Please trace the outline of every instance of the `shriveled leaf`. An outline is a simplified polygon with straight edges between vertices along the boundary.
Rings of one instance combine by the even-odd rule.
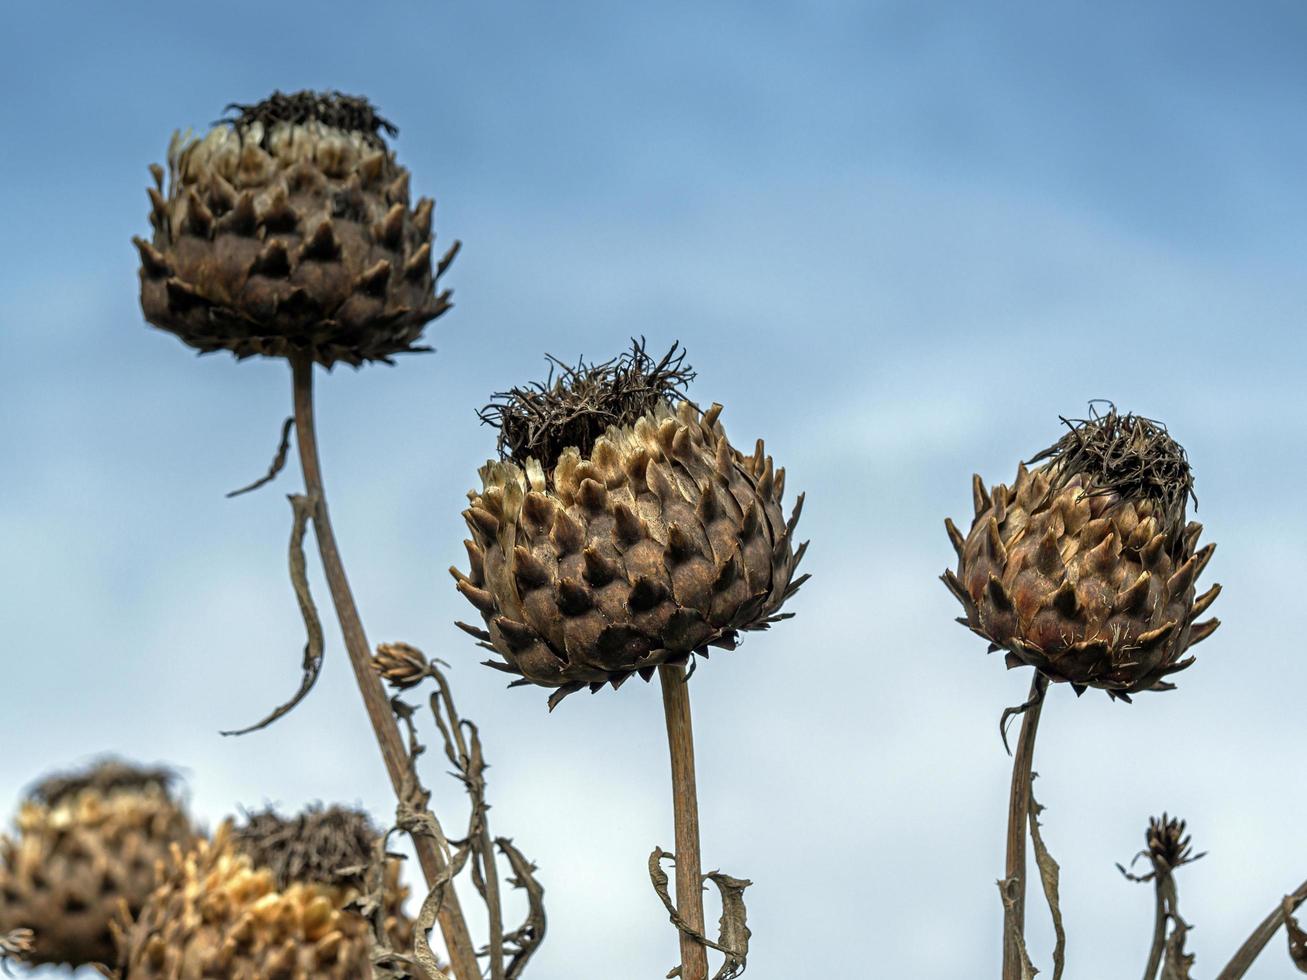
[[[266,474],[253,482],[237,490],[229,492],[226,496],[232,498],[255,490],[273,481],[284,467],[288,456],[291,434],[294,423],[293,417],[287,417],[283,424],[279,445],[273,460]]]
[[[1042,838],[1038,816],[1044,809],[1036,800],[1033,794],[1033,780],[1039,775],[1032,772],[1032,787],[1029,797],[1029,826],[1034,850],[1043,888],[1052,919],[1055,933],[1055,945],[1053,953],[1053,980],[1060,980],[1064,971],[1066,938],[1059,901],[1059,882],[1060,868],[1049,852]]]
[[[1174,911],[1171,916],[1172,930],[1166,941],[1165,954],[1162,966],[1161,980],[1193,980],[1191,970],[1195,960],[1195,956],[1184,951],[1188,926]]]
[[[289,567],[291,580],[304,622],[307,636],[302,663],[302,679],[299,689],[289,701],[276,708],[262,720],[246,728],[220,732],[225,736],[243,735],[266,727],[291,711],[304,699],[315,684],[320,672],[323,658],[324,642],[322,626],[309,589],[303,543],[308,521],[316,511],[316,499],[302,495],[289,495],[295,517],[289,547]]]
[[[510,839],[501,837],[495,839],[495,844],[508,860],[514,876],[508,879],[509,884],[526,892],[528,901],[528,914],[523,924],[503,937],[506,949],[511,955],[506,971],[506,980],[518,980],[529,960],[544,940],[547,924],[543,899],[544,889],[535,876],[536,866],[531,862],[515,847]]]
[[[748,946],[751,933],[747,926],[743,891],[753,883],[745,879],[737,879],[716,871],[704,875],[701,880],[714,882],[721,896],[723,909],[719,922],[720,935],[717,941],[711,940],[687,924],[676,909],[669,892],[669,879],[662,867],[663,860],[675,861],[675,855],[656,846],[650,856],[648,865],[651,883],[667,911],[671,921],[678,931],[700,944],[725,954],[725,961],[712,980],[733,980],[746,970]],[[681,976],[680,966],[667,973],[668,978]]]

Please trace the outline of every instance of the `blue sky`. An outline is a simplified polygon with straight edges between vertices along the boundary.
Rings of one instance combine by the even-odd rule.
[[[473,413],[491,392],[541,375],[544,355],[610,357],[633,335],[684,342],[698,371],[695,399],[724,402],[726,429],[744,445],[761,434],[807,502],[812,581],[792,604],[798,618],[703,666],[694,681],[705,863],[750,879],[751,977],[973,977],[997,972],[1001,859],[1008,770],[995,722],[1029,685],[951,621],[957,610],[935,577],[953,557],[941,521],[967,516],[971,472],[1001,481],[1094,397],[1164,420],[1191,453],[1224,624],[1173,694],[1140,697],[1132,707],[1056,687],[1046,708],[1036,760],[1047,842],[1062,865],[1070,977],[1137,973],[1151,930],[1151,897],[1113,869],[1138,849],[1149,814],[1179,811],[1208,855],[1179,881],[1200,975],[1212,976],[1278,897],[1307,877],[1299,693],[1307,687],[1297,592],[1307,573],[1303,452],[1307,108],[1307,9],[1289,0],[1252,5],[867,3],[461,4],[9,4],[0,18],[0,179],[9,191],[0,236],[0,619],[3,623],[0,803],[41,772],[108,750],[188,768],[196,811],[212,823],[239,804],[357,801],[385,820],[391,800],[335,633],[314,696],[271,731],[232,741],[215,732],[252,719],[294,689],[301,638],[283,562],[294,473],[263,493],[227,502],[221,494],[264,470],[290,399],[283,364],[200,358],[140,320],[131,235],[146,232],[146,164],[161,160],[173,128],[204,127],[230,102],[311,86],[366,93],[402,130],[395,145],[419,192],[437,198],[437,234],[465,245],[448,278],[457,306],[428,332],[439,353],[322,380],[320,438],[338,535],[372,640],[404,639],[450,661],[463,712],[483,725],[495,823],[539,863],[550,901],[550,936],[530,974],[537,979],[661,975],[675,960],[675,939],[643,873],[647,853],[672,837],[660,704],[652,687],[570,699],[550,717],[538,691],[506,691],[452,622],[468,612],[443,569],[461,558],[463,495],[494,443]],[[456,786],[429,767],[445,823],[463,820]],[[1278,940],[1249,977],[1285,977],[1290,969]],[[1030,903],[1036,963],[1052,941],[1038,902]]]

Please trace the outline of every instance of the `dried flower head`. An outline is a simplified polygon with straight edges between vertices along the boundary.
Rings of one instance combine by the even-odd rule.
[[[384,141],[398,130],[361,97],[303,91],[289,96],[278,92],[257,104],[228,106],[235,112],[200,139],[174,135],[169,151],[166,197],[163,168],[152,166],[151,210],[152,240],[134,239],[141,257],[141,303],[146,319],[203,352],[227,349],[238,357],[308,355],[328,368],[339,360],[354,365],[424,348],[415,346],[426,324],[449,308],[449,293],[436,293],[436,283],[457,250],[457,243],[432,270],[432,200],[424,198],[409,208],[409,176]]]
[[[617,686],[635,671],[647,680],[659,664],[681,664],[713,647],[733,649],[741,631],[765,629],[788,616],[779,609],[807,578],[794,576],[807,545],[792,546],[803,498],[801,494],[788,522],[780,511],[786,476],[765,453],[761,439],[748,457],[731,446],[719,421],[721,405],[702,411],[680,397],[692,374],[675,347],[656,363],[637,342],[626,356],[594,366],[582,362],[543,384],[503,392],[481,416],[499,427],[501,460],[481,468],[482,490],[469,492],[469,574],[451,568],[460,590],[482,615],[487,629],[459,624],[504,659],[487,663],[521,678],[517,683],[557,688],[549,704],[583,687]]]
[[[373,667],[383,680],[396,690],[406,690],[415,686],[430,676],[428,660],[421,652],[407,643],[397,642],[378,645],[376,654],[372,658]]]
[[[376,860],[377,834],[365,814],[337,807],[318,807],[287,819],[269,810],[248,815],[239,827],[226,820],[212,839],[177,857],[133,924],[121,937],[119,968],[133,980],[183,980],[190,977],[307,977],[346,980],[369,975],[373,937],[369,922],[355,907],[364,893],[366,873]],[[399,882],[399,862],[391,859],[386,866],[385,929],[390,943],[403,943],[411,934],[412,924],[401,911],[406,892]]]
[[[124,907],[129,915],[137,914],[154,886],[156,866],[168,858],[172,845],[188,847],[197,835],[177,790],[178,778],[170,769],[137,767],[109,758],[77,771],[49,776],[32,787],[16,818],[16,836],[0,838],[0,934],[24,927],[33,931],[32,948],[24,955],[29,962],[78,964],[112,963],[116,954],[112,928]]]
[[[1033,458],[1034,470],[1020,464],[1014,485],[987,488],[977,475],[973,480],[974,520],[965,538],[951,520],[945,523],[958,556],[958,567],[942,576],[967,613],[960,621],[1006,654],[1007,666],[1033,665],[1051,680],[1070,682],[1078,694],[1091,685],[1127,702],[1135,691],[1173,689],[1164,678],[1194,662],[1182,654],[1216,630],[1219,620],[1196,621],[1220,593],[1219,584],[1196,596],[1194,584],[1213,554],[1214,545],[1196,548],[1202,525],[1185,521],[1186,503],[1193,495],[1193,479],[1184,451],[1159,423],[1131,415],[1119,416],[1114,407],[1106,414],[1068,423],[1069,433]]]
[[[1171,818],[1164,812],[1161,817],[1150,818],[1148,830],[1146,834],[1147,854],[1154,867],[1169,872],[1203,857],[1206,852],[1192,855],[1191,838],[1186,835],[1186,822],[1178,818]]]

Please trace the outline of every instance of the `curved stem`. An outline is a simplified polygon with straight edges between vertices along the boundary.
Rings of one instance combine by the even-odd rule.
[[[687,926],[703,935],[704,921],[698,811],[691,712],[685,671],[683,667],[663,665],[659,669],[671,762],[675,831],[676,902],[678,914]],[[707,980],[707,956],[705,946],[680,932],[681,980]]]
[[[403,800],[410,771],[409,759],[397,724],[380,680],[371,665],[370,649],[335,540],[329,518],[316,441],[312,393],[313,360],[302,354],[291,358],[293,381],[294,413],[298,448],[307,494],[314,503],[313,523],[322,563],[353,670],[396,795]],[[448,888],[438,918],[457,980],[479,980],[481,975],[474,948],[455,892]],[[428,886],[432,886],[447,867],[434,839],[417,836],[412,839]]]
[[[1155,923],[1153,937],[1148,960],[1142,980],[1155,980],[1160,967],[1165,943],[1166,924],[1168,920],[1167,903],[1161,874],[1155,878]]]
[[[1257,927],[1218,976],[1216,980],[1238,980],[1244,976],[1257,957],[1285,921],[1285,902],[1276,906]],[[1291,913],[1307,899],[1307,880],[1288,897],[1288,911]]]
[[[1002,979],[1007,980],[1021,980],[1022,958],[1019,942],[1024,936],[1024,921],[1026,874],[1026,838],[1030,801],[1031,775],[1035,739],[1048,680],[1036,670],[1025,710],[1013,765],[1010,795],[1006,852],[1005,879],[1012,884],[1008,892],[1013,901],[1005,904]]]

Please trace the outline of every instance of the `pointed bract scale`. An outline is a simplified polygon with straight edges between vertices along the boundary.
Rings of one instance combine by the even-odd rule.
[[[540,637],[528,626],[504,616],[499,616],[494,619],[494,624],[514,652],[519,652],[530,647],[539,641]]]
[[[699,546],[691,536],[679,524],[671,524],[668,528],[668,541],[666,552],[669,562],[679,564],[695,558],[702,558],[703,554]]]
[[[973,474],[972,482],[973,496],[973,504],[976,516],[980,515],[989,508],[990,501],[982,480],[979,474]]]
[[[1182,596],[1192,588],[1197,573],[1198,565],[1198,559],[1196,555],[1191,555],[1187,561],[1168,579],[1166,588],[1168,596],[1173,597]]]
[[[617,542],[621,547],[626,548],[633,546],[648,536],[647,531],[641,518],[624,502],[617,502],[612,513],[615,520],[615,534]]]
[[[1012,599],[1000,580],[996,577],[991,575],[986,586],[990,599],[999,610],[1010,610],[1014,607]]]
[[[499,519],[483,508],[475,506],[464,511],[464,517],[473,525],[488,539],[494,539],[498,533],[500,525]]]
[[[1213,618],[1200,623],[1196,623],[1191,627],[1189,641],[1191,645],[1199,643],[1209,637],[1220,626],[1220,619]]]
[[[355,281],[355,288],[365,294],[375,296],[383,296],[388,286],[392,270],[391,263],[383,258],[364,270]]]
[[[515,578],[520,591],[524,593],[539,588],[544,588],[550,584],[551,579],[550,570],[525,547],[518,545],[513,550],[514,561],[513,566]]]
[[[206,239],[210,237],[213,230],[214,218],[213,214],[192,188],[187,190],[186,205],[186,220],[185,227],[188,232],[197,237]]]
[[[945,526],[950,540],[959,558],[962,558],[965,540],[963,536],[954,523],[951,518],[945,518]]]
[[[138,237],[133,237],[132,242],[137,249],[141,259],[143,274],[150,279],[156,279],[171,276],[173,271],[165,256],[146,241]]]
[[[1006,563],[1007,559],[1006,549],[1003,544],[997,520],[992,517],[987,523],[984,541],[986,553],[991,560],[1001,564]]]
[[[271,278],[286,278],[291,272],[290,256],[285,243],[278,239],[272,239],[265,244],[251,264],[249,274],[265,276]]]
[[[372,228],[372,234],[373,240],[395,251],[401,247],[403,238],[404,222],[406,210],[403,204],[395,203],[389,210]]]
[[[1050,600],[1050,604],[1060,615],[1069,620],[1080,619],[1082,610],[1075,588],[1069,580],[1065,580],[1053,594]]]
[[[584,550],[582,555],[585,566],[584,577],[594,588],[600,588],[617,579],[621,571],[620,566],[615,562],[602,555],[592,544]]]
[[[433,219],[434,201],[430,198],[424,197],[419,199],[412,215],[412,224],[414,232],[419,240],[428,240],[431,236]]]
[[[388,202],[397,203],[407,206],[409,202],[409,194],[410,174],[405,170],[386,188],[385,197]]]
[[[457,589],[479,610],[484,614],[491,615],[498,611],[493,595],[489,592],[474,586],[467,580],[457,581]]]
[[[1192,620],[1204,614],[1220,593],[1222,587],[1218,584],[1214,584],[1205,592],[1195,599],[1189,617]]]
[[[628,601],[629,608],[637,613],[652,609],[667,598],[668,592],[663,584],[647,577],[642,577],[633,582]]]
[[[423,243],[405,263],[403,273],[405,279],[410,280],[420,279],[430,274],[431,268],[431,248],[429,243]]]
[[[582,479],[577,492],[577,499],[581,506],[592,513],[606,512],[608,508],[608,495],[606,487],[601,483],[590,477]]]
[[[214,234],[231,234],[241,236],[253,236],[257,230],[258,224],[253,195],[252,191],[245,191],[238,198],[234,207],[214,223]]]
[[[1119,593],[1113,607],[1115,613],[1135,616],[1144,611],[1150,592],[1152,573],[1146,570],[1137,577],[1133,584]]]
[[[337,260],[340,256],[340,246],[335,234],[331,220],[323,220],[316,227],[310,237],[303,242],[298,251],[299,260],[306,261],[331,262]]]

